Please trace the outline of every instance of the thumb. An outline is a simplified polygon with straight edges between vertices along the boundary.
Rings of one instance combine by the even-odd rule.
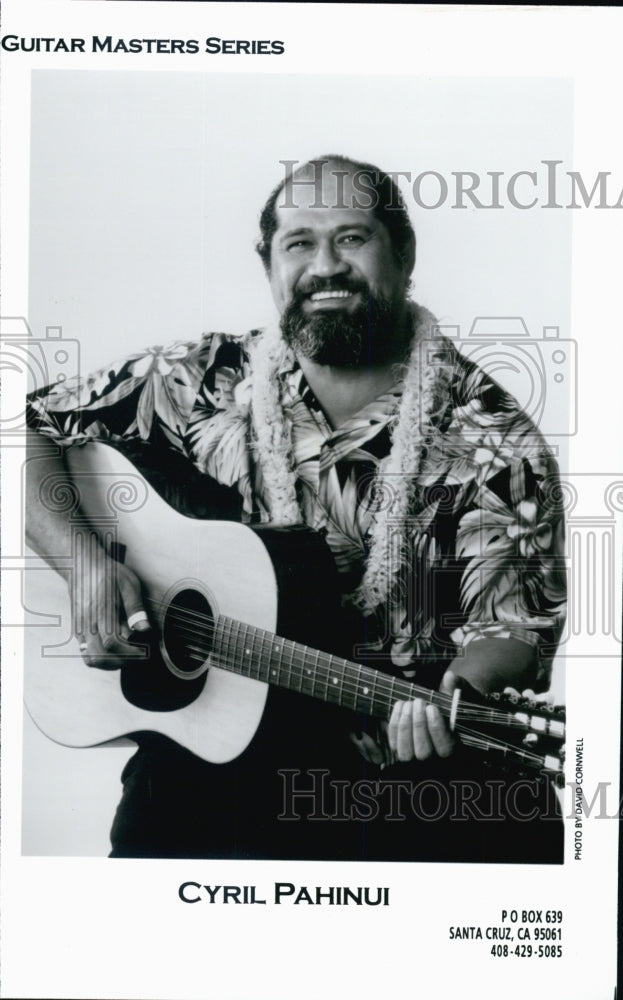
[[[439,688],[440,692],[447,694],[452,694],[457,686],[457,678],[452,670],[448,669],[443,676]]]
[[[134,573],[127,571],[120,575],[118,585],[124,612],[129,628],[134,631],[147,631],[152,627],[144,607],[144,603],[142,595],[140,582]]]

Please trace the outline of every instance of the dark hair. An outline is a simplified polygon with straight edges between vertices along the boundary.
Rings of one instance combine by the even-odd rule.
[[[329,162],[364,176],[366,180],[365,188],[361,188],[362,195],[370,200],[375,217],[385,225],[390,237],[395,257],[410,273],[415,262],[415,234],[403,198],[395,181],[387,174],[372,164],[354,160],[341,155],[326,155],[306,162],[277,185],[270,195],[262,210],[259,221],[261,237],[255,246],[266,271],[270,272],[271,245],[277,226],[276,210],[278,198],[288,182],[307,170],[311,166],[323,168]]]

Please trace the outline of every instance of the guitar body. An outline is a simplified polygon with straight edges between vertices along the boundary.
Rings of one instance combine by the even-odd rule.
[[[131,649],[119,671],[86,667],[75,636],[89,635],[90,622],[73,620],[66,584],[48,565],[34,556],[26,574],[24,605],[27,610],[25,692],[28,711],[39,728],[56,742],[77,747],[99,745],[148,732],[162,734],[211,764],[224,764],[241,756],[260,727],[270,686],[277,688],[261,733],[281,751],[286,743],[317,749],[319,727],[327,746],[333,711],[347,709],[357,717],[389,719],[395,701],[425,698],[445,714],[463,744],[537,773],[548,772],[563,781],[565,712],[529,701],[495,695],[484,699],[466,685],[449,696],[345,658],[344,635],[358,631],[354,617],[347,625],[339,608],[336,570],[332,556],[318,535],[306,528],[247,527],[235,521],[198,519],[173,509],[126,458],[107,445],[93,443],[67,451],[70,481],[65,473],[48,475],[40,485],[41,503],[66,516],[71,527],[66,552],[49,553],[53,562],[88,587],[91,579],[105,580],[104,607],[109,611],[108,622],[97,621],[98,630],[119,636],[115,575],[121,563],[132,569],[143,585],[143,602],[153,627],[149,633],[134,632]],[[236,514],[234,492],[206,480],[206,493],[194,490],[203,515],[215,498],[230,514]],[[320,716],[312,702],[291,704],[301,694],[326,704]],[[79,609],[95,607],[94,595],[78,602]],[[184,509],[194,514],[188,495],[182,497]],[[99,559],[108,572],[90,572]],[[340,741],[347,720],[340,718]],[[336,640],[344,646],[336,656]]]
[[[299,639],[324,616],[323,601],[329,606],[333,565],[326,547],[307,529],[253,529],[232,521],[202,521],[178,513],[157,494],[123,455],[107,445],[93,444],[68,450],[66,457],[75,488],[70,495],[55,482],[45,484],[44,503],[65,510],[73,525],[71,551],[55,554],[72,567],[98,556],[92,533],[95,528],[104,546],[135,572],[144,585],[145,606],[155,627],[151,648],[141,645],[120,671],[86,667],[78,647],[67,588],[60,576],[35,556],[27,573],[24,604],[28,614],[25,656],[25,704],[36,725],[51,739],[73,748],[100,745],[150,730],[166,736],[213,764],[231,761],[244,751],[258,729],[266,704],[268,684],[216,666],[206,644],[180,643],[171,637],[167,616],[172,606],[184,623],[224,616],[257,628]]]

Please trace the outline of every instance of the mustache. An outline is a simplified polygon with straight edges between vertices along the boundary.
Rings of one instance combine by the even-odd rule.
[[[329,279],[323,279],[317,278],[311,279],[302,286],[294,290],[291,300],[292,304],[299,304],[312,295],[319,292],[328,292],[347,291],[353,294],[359,292],[365,295],[369,295],[369,288],[366,282],[349,278],[345,276],[336,276]]]

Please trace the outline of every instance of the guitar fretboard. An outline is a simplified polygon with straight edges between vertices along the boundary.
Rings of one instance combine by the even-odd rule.
[[[233,672],[368,715],[388,719],[395,701],[423,697],[436,704],[447,714],[446,701],[430,690],[341,658],[322,652],[221,615],[215,622],[212,656],[214,663]]]

